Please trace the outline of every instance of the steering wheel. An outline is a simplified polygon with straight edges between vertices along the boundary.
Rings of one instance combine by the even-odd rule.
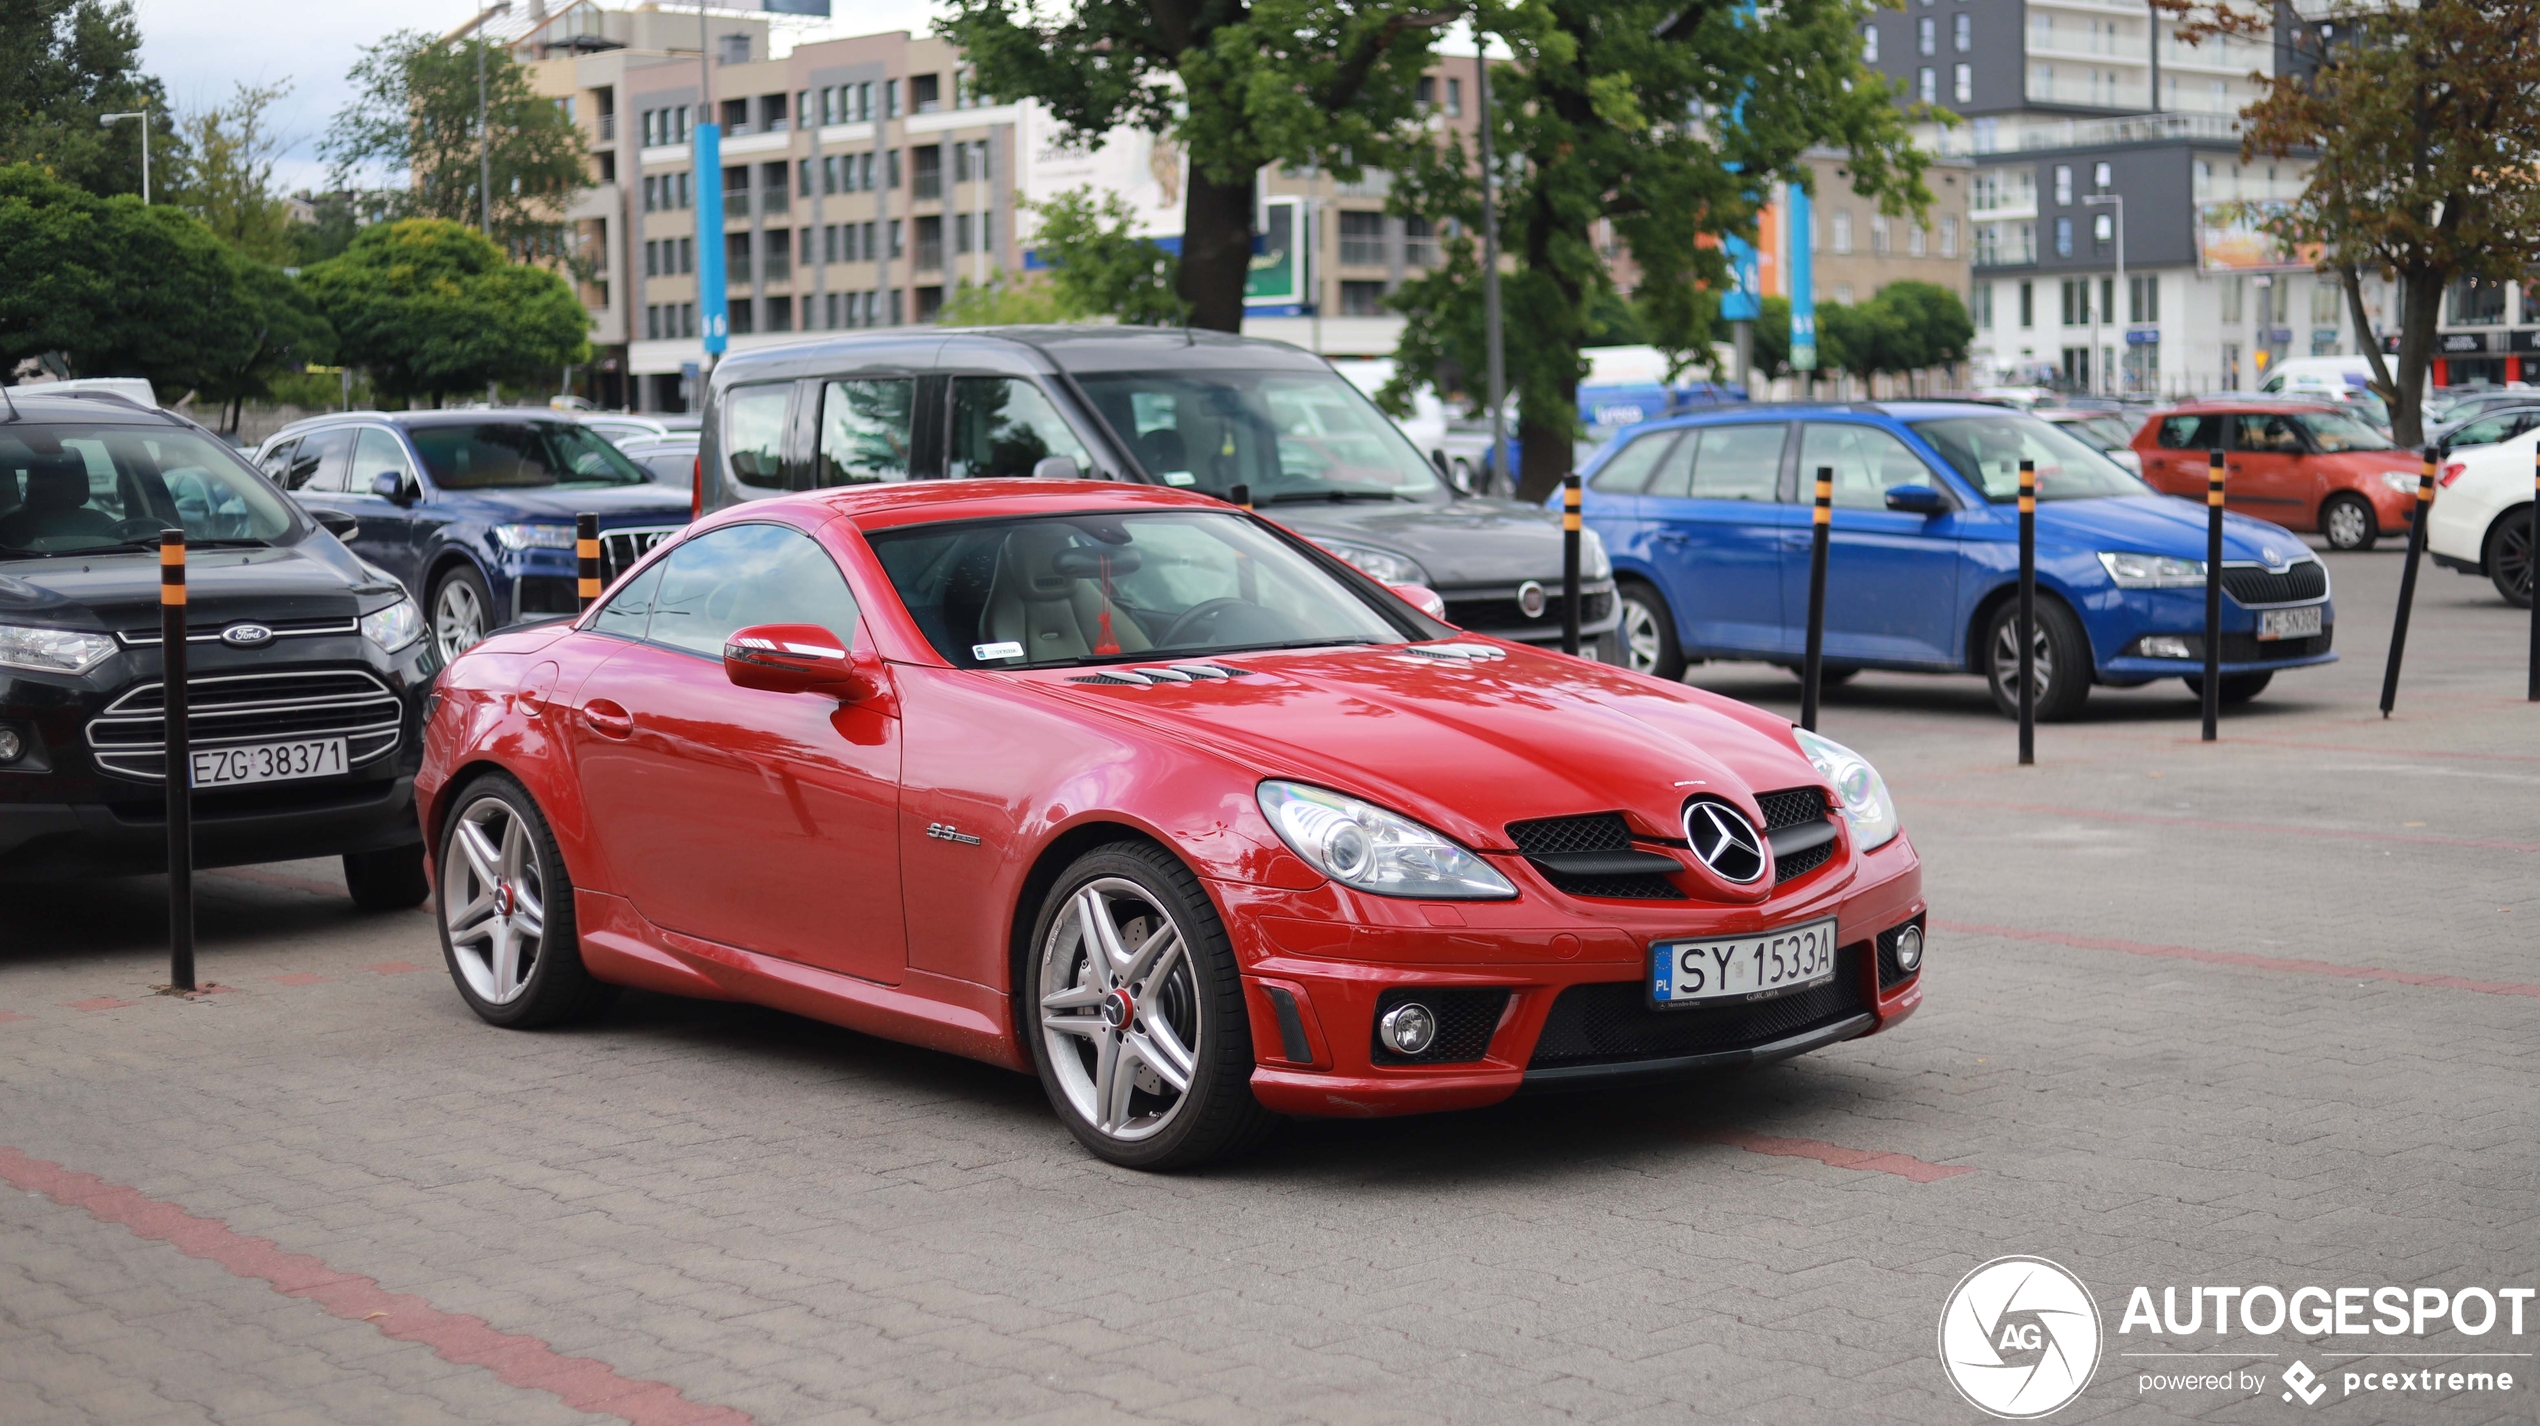
[[[1157,642],[1159,648],[1168,649],[1178,646],[1182,641],[1182,636],[1200,623],[1232,608],[1248,607],[1251,602],[1237,597],[1220,597],[1206,600],[1189,608],[1176,618]]]

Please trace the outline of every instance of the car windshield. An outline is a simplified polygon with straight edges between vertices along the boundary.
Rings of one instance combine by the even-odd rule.
[[[445,489],[485,489],[641,485],[652,477],[604,438],[579,424],[557,421],[522,420],[460,424],[418,424],[407,430],[436,486]]]
[[[2396,449],[2391,443],[2358,419],[2341,413],[2295,413],[2294,419],[2306,430],[2322,453],[2337,453]]]
[[[2091,442],[2103,450],[2112,451],[2129,447],[2135,430],[2120,418],[2113,416],[2088,416],[2068,423]]]
[[[2006,412],[1915,421],[1910,426],[1936,449],[1958,473],[1995,504],[2017,500],[2021,460],[2034,460],[2040,500],[2062,500],[2149,495],[2153,490],[2089,444],[2053,424],[2025,415]]]
[[[224,445],[182,427],[68,423],[0,425],[0,558],[26,558],[155,544],[164,529],[182,527],[191,543],[270,543],[294,528],[285,498]]]
[[[1020,668],[1211,656],[1286,647],[1394,643],[1425,635],[1380,613],[1367,597],[1260,524],[1235,512],[1162,511],[1071,515],[927,524],[873,532],[867,537],[903,603],[940,654],[960,668]]]
[[[1130,445],[1141,467],[1156,481],[1224,497],[1237,484],[1246,485],[1255,504],[1351,500],[1444,500],[1445,489],[1418,449],[1362,393],[1334,372],[1204,371],[1090,374],[1077,378],[1113,430]]]

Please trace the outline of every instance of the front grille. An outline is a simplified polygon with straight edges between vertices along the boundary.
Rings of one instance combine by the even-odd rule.
[[[2315,561],[2305,561],[2290,566],[2284,573],[2273,573],[2261,567],[2225,565],[2221,573],[2222,587],[2235,601],[2245,606],[2274,605],[2304,602],[2325,597],[2328,592],[2328,578],[2324,566]]]
[[[517,579],[518,599],[517,613],[522,619],[546,615],[574,614],[580,611],[578,579],[566,576],[527,575]]]
[[[1775,882],[1777,886],[1817,869],[1832,858],[1838,843],[1831,840],[1786,856],[1777,857],[1775,863]]]
[[[1379,1065],[1470,1063],[1484,1057],[1508,1002],[1510,991],[1501,988],[1467,989],[1400,987],[1384,991],[1377,1004],[1377,1020],[1397,1005],[1414,1000],[1426,1005],[1437,1018],[1440,1032],[1432,1049],[1416,1057],[1401,1056],[1386,1049],[1370,1027],[1373,1062]]]
[[[1647,985],[1641,981],[1579,985],[1564,990],[1554,1003],[1528,1066],[1532,1069],[1631,1062],[1738,1050],[1775,1041],[1858,1014],[1863,1010],[1862,962],[1865,944],[1839,948],[1835,978],[1829,983],[1764,1001],[1663,1011],[1649,1006]]]
[[[680,532],[680,526],[608,529],[601,536],[603,586],[612,582],[660,543]]]
[[[2322,634],[2313,637],[2260,641],[2251,633],[2231,633],[2223,636],[2221,656],[2224,663],[2267,662],[2314,656],[2330,651],[2333,637],[2333,625],[2324,624]],[[2201,635],[2182,635],[2188,658],[2202,660],[2203,642]]]
[[[1758,794],[1757,801],[1765,819],[1765,831],[1769,832],[1824,819],[1828,816],[1828,806],[1823,788],[1804,787],[1781,791]]]
[[[1882,991],[1891,989],[1909,979],[1910,975],[1899,967],[1896,958],[1896,949],[1899,936],[1907,927],[1923,927],[1924,918],[1918,915],[1911,920],[1889,928],[1877,935],[1877,948],[1879,980]],[[1919,961],[1916,970],[1912,974],[1919,974]]]
[[[360,626],[357,619],[338,617],[264,620],[232,618],[215,623],[188,623],[186,639],[188,644],[218,642],[223,630],[240,623],[261,624],[277,639],[318,635],[344,635],[358,633]],[[163,632],[159,627],[118,631],[117,638],[128,647],[157,647],[163,643]]]
[[[1564,601],[1558,590],[1549,588],[1542,614],[1529,618],[1514,597],[1447,600],[1446,621],[1459,628],[1473,630],[1525,629],[1531,626],[1558,628],[1562,625]],[[1613,609],[1613,595],[1609,592],[1590,592],[1581,597],[1581,623],[1594,624],[1608,617]]]
[[[391,752],[400,740],[403,708],[398,696],[374,675],[362,669],[314,669],[188,679],[189,742],[201,749],[298,739],[344,737],[347,766],[358,766]],[[155,681],[134,686],[115,699],[88,727],[87,734],[99,769],[130,777],[157,781],[165,776],[163,685]]]
[[[1521,853],[1531,856],[1590,851],[1628,851],[1634,849],[1628,825],[1620,812],[1606,812],[1511,823],[1506,827],[1512,843]],[[1537,870],[1556,890],[1576,897],[1618,900],[1686,900],[1686,894],[1666,877],[1645,873],[1622,875],[1570,875],[1537,866]]]

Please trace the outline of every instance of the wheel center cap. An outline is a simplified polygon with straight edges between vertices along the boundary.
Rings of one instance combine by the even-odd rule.
[[[516,905],[516,897],[512,887],[507,883],[498,883],[494,898],[496,915],[507,918],[513,915]]]
[[[1125,990],[1116,989],[1103,1000],[1101,1007],[1101,1015],[1106,1026],[1116,1029],[1126,1026],[1133,1018],[1135,1010],[1134,1002]]]

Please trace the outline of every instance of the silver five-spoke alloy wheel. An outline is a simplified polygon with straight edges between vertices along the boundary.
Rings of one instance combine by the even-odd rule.
[[[1636,673],[1654,674],[1664,653],[1656,612],[1638,599],[1627,596],[1621,600],[1618,633],[1623,645],[1625,667]]]
[[[1998,629],[1993,648],[1993,673],[1996,686],[2015,701],[2019,687],[2018,620],[2014,617],[2003,621]],[[2033,697],[2037,706],[2043,707],[2053,682],[2054,658],[2043,615],[2034,624],[2032,679]]]
[[[544,948],[546,878],[532,830],[504,799],[487,795],[471,803],[461,815],[452,840],[460,855],[449,860],[443,892],[447,930],[457,967],[472,993],[486,1004],[505,1005],[521,996]]]
[[[445,580],[435,596],[432,613],[433,627],[442,659],[447,662],[483,639],[486,612],[473,586],[467,579],[453,577]]]
[[[1046,1051],[1060,1089],[1078,1115],[1107,1137],[1127,1143],[1150,1138],[1169,1126],[1187,1103],[1202,1045],[1196,980],[1186,939],[1168,912],[1132,880],[1104,876],[1080,887],[1053,922],[1041,951],[1041,1020]]]

